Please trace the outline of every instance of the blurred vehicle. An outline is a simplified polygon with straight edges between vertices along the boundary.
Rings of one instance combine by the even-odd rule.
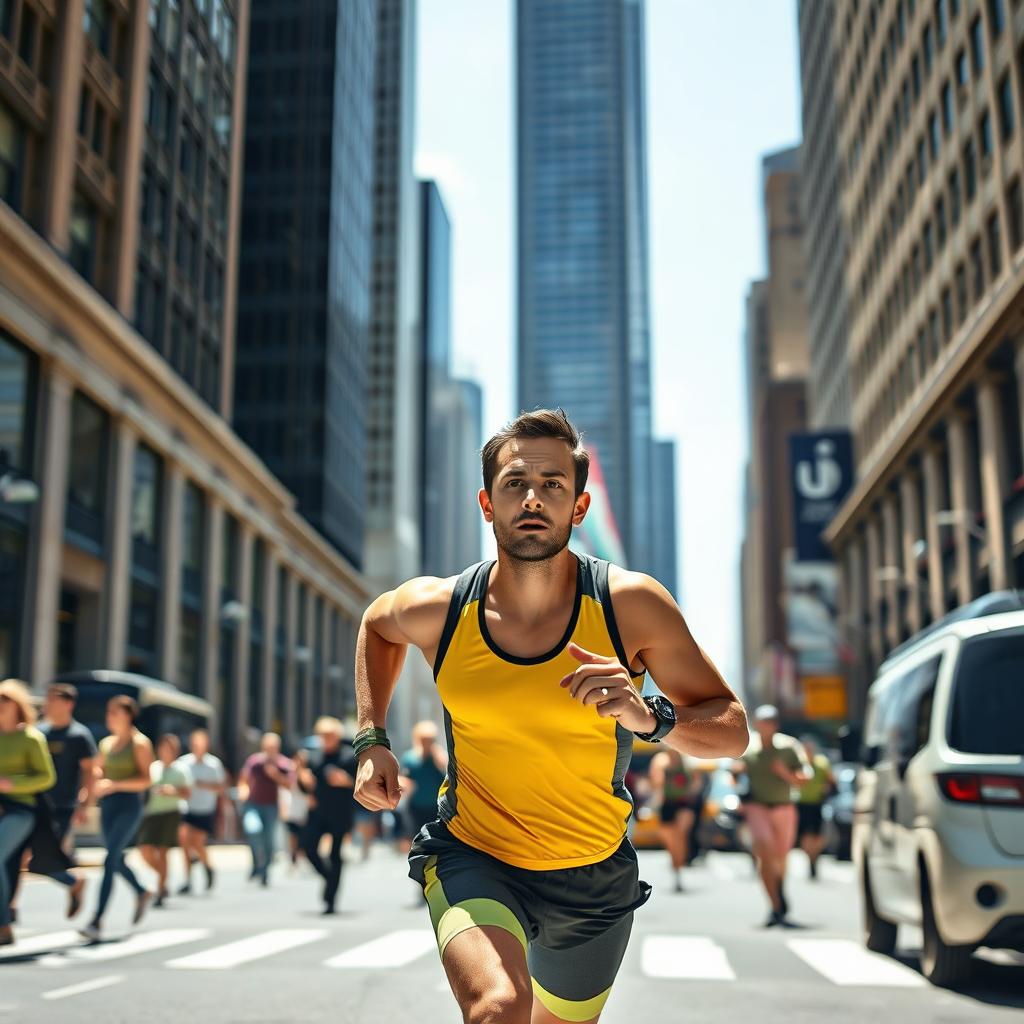
[[[184,750],[188,749],[189,734],[197,728],[204,728],[216,737],[214,707],[206,700],[183,692],[167,682],[133,673],[109,670],[90,670],[58,674],[52,681],[73,684],[79,692],[74,717],[90,730],[97,742],[108,734],[105,717],[107,701],[114,696],[129,696],[139,704],[140,711],[135,725],[155,744],[160,734],[171,733],[178,735]],[[75,829],[76,838],[83,839],[99,835],[99,813],[96,807],[89,809],[86,822]]]
[[[852,832],[854,816],[856,782],[858,770],[857,765],[839,762],[833,764],[833,774],[835,781],[835,789],[826,800],[822,809],[822,815],[826,830],[826,852],[832,855],[839,860],[849,861],[851,857]]]
[[[1007,592],[989,595],[950,614],[896,650],[882,666],[869,691],[861,774],[856,788],[853,851],[862,888],[865,943],[872,951],[892,953],[899,923],[917,924],[923,930],[922,971],[935,984],[954,987],[969,980],[973,951],[980,946],[1024,950],[1024,595]]]
[[[699,826],[702,850],[714,849],[729,852],[743,850],[740,831],[742,825],[741,804],[735,777],[726,765],[731,762],[727,760],[718,763],[712,775]]]

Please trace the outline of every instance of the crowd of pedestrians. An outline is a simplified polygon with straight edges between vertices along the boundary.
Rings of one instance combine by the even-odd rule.
[[[27,687],[17,680],[0,682],[0,946],[14,943],[19,880],[26,871],[48,877],[67,890],[67,916],[74,919],[88,901],[93,911],[79,932],[91,942],[103,939],[105,915],[118,877],[132,890],[132,923],[138,925],[150,907],[161,908],[171,896],[168,878],[179,866],[184,879],[177,896],[213,890],[216,876],[209,855],[209,842],[218,832],[219,811],[231,792],[231,781],[223,763],[211,752],[208,732],[199,728],[188,737],[188,752],[182,753],[180,736],[169,733],[151,740],[136,726],[139,708],[131,697],[117,695],[107,703],[105,722],[107,735],[97,744],[91,731],[73,717],[78,693],[69,683],[50,686],[43,703],[44,720],[37,723],[35,705]],[[358,809],[354,797],[356,759],[338,718],[324,716],[315,721],[314,741],[285,756],[280,735],[266,732],[257,751],[244,762],[237,779],[237,816],[252,855],[250,879],[261,886],[269,886],[281,831],[287,836],[286,858],[294,868],[305,861],[321,880],[322,913],[336,914],[342,874],[344,842],[358,832],[365,851],[384,832],[380,815]],[[413,745],[401,759],[406,800],[388,829],[397,848],[404,851],[423,824],[436,816],[437,793],[448,763],[434,723],[422,722],[413,729]],[[97,808],[101,841],[106,853],[94,900],[84,901],[85,875],[73,868],[74,827],[86,824],[91,808]],[[126,856],[135,847],[149,871],[136,873]]]

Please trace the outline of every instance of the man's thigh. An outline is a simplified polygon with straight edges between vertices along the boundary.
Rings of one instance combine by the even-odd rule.
[[[445,944],[442,962],[454,996],[464,1014],[474,1007],[489,1006],[497,1019],[524,1024],[529,1020],[534,1001],[525,950],[519,937],[501,926],[480,925],[461,930]]]
[[[775,855],[779,860],[784,862],[789,852],[795,844],[796,838],[798,817],[795,805],[790,804],[771,808],[770,817]]]

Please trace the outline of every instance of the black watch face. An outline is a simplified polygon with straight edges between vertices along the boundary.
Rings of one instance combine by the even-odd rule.
[[[651,698],[652,709],[658,718],[668,721],[674,722],[676,717],[673,705],[664,697],[656,696]]]

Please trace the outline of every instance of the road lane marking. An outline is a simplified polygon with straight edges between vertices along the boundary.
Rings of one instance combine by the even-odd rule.
[[[645,937],[642,944],[641,969],[645,976],[654,978],[735,980],[736,976],[729,963],[724,949],[707,936],[681,936],[655,935]]]
[[[39,953],[47,953],[68,946],[81,944],[83,940],[77,931],[67,930],[58,932],[36,935],[26,939],[19,938],[15,944],[0,951],[0,962],[9,959],[15,959]]]
[[[120,941],[110,941],[69,949],[62,954],[44,958],[40,963],[47,967],[64,966],[73,961],[109,961],[186,943],[202,940],[212,934],[208,928],[181,928],[139,933]]]
[[[227,969],[249,962],[277,954],[322,938],[328,934],[328,929],[282,929],[267,932],[167,962],[166,966],[171,968],[194,969]]]
[[[40,997],[46,1000],[57,1000],[109,987],[124,982],[124,976],[116,975],[110,975],[97,978],[87,981],[42,993]]]
[[[396,931],[356,947],[325,961],[324,966],[332,968],[384,968],[405,966],[436,948],[436,941],[433,931],[429,929]]]
[[[837,985],[846,986],[921,987],[925,985],[924,979],[915,971],[895,961],[868,951],[855,941],[842,939],[793,939],[786,942],[789,948],[809,966]]]

